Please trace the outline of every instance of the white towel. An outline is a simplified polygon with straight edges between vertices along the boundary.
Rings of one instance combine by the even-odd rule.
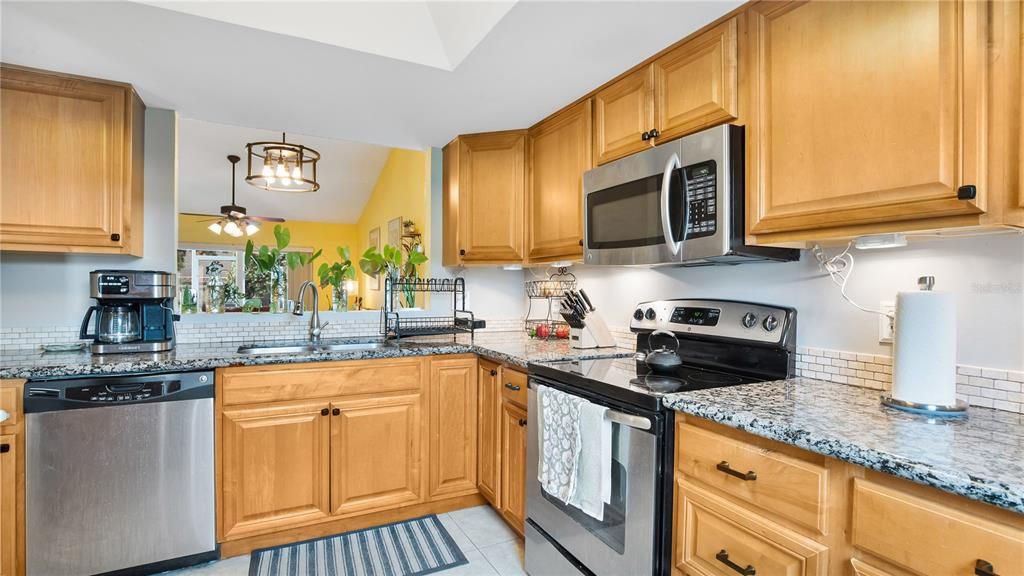
[[[566,504],[574,506],[598,520],[603,520],[603,503],[611,501],[611,423],[605,418],[607,408],[591,403],[580,397],[543,386],[537,386],[538,397],[539,449],[538,478],[544,491]]]
[[[579,421],[581,448],[577,466],[575,489],[570,498],[569,503],[595,519],[603,521],[604,503],[611,501],[611,422],[606,419],[607,408],[586,401],[581,407]]]

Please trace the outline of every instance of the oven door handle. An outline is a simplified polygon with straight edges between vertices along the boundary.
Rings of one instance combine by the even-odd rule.
[[[663,174],[661,194],[661,210],[663,234],[666,245],[674,255],[678,255],[681,248],[682,242],[677,242],[674,237],[672,231],[672,220],[670,212],[670,197],[671,181],[674,170],[681,168],[681,163],[678,154],[674,153],[666,163]],[[683,208],[686,209],[684,197]]]
[[[611,410],[609,409],[606,413],[605,418],[610,421],[636,429],[643,430],[650,430],[652,425],[649,419],[642,417]]]

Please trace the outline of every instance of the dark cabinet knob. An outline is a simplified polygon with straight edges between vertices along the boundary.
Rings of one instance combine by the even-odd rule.
[[[460,249],[459,251],[459,255],[461,256],[465,256],[466,254],[466,253],[465,249]]]
[[[0,444],[0,453],[6,453],[10,451],[10,445],[6,443],[2,444]]]
[[[322,416],[327,416],[329,413],[330,412],[328,408],[323,408],[320,412]]]
[[[660,136],[660,134],[659,130],[655,128],[655,129],[650,130],[648,134],[650,139],[654,139]]]
[[[756,576],[756,571],[754,567],[748,564],[746,567],[742,567],[730,560],[727,550],[723,549],[716,554],[716,559],[738,573],[744,576]]]
[[[581,238],[578,243],[580,247],[584,246],[584,242]]]
[[[642,133],[641,137],[642,141],[646,141],[650,140],[651,136],[649,132],[646,131]]]
[[[491,371],[490,369],[490,376],[492,376],[492,377],[497,375],[497,370],[492,369]]]
[[[519,419],[518,421],[518,425],[521,427],[526,426],[527,424],[527,420],[525,419]]]
[[[120,241],[121,237],[119,233],[114,233],[110,235],[111,242],[112,241]]]
[[[962,200],[973,200],[977,198],[977,189],[975,185],[965,185],[959,187],[957,193],[957,199]]]
[[[995,571],[994,566],[989,562],[983,559],[977,559],[975,567],[974,572],[976,576],[998,576]]]
[[[336,416],[340,415],[340,409],[338,408],[334,408],[332,411],[332,415]]]
[[[749,471],[745,473],[732,469],[727,461],[722,461],[715,466],[718,470],[745,481],[753,481],[757,479],[757,474],[753,471]]]

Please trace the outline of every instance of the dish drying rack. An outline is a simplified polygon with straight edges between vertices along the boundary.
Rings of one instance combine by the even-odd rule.
[[[565,292],[575,290],[577,283],[576,277],[565,268],[561,267],[546,280],[525,281],[525,289],[529,304],[526,318],[524,322],[524,329],[527,334],[535,338],[548,340],[557,338],[556,333],[559,326],[564,326],[568,329],[568,324],[558,314],[559,302]],[[537,328],[542,325],[547,325],[550,329],[550,333],[545,337],[539,338],[535,335]]]
[[[454,341],[458,334],[468,333],[472,342],[475,329],[486,327],[484,321],[475,319],[473,313],[465,309],[465,280],[461,278],[405,278],[393,279],[386,276],[384,290],[384,302],[381,319],[381,333],[387,338],[399,339],[403,337],[437,335],[452,335]],[[409,292],[419,293],[450,294],[452,299],[451,314],[440,316],[417,315],[413,316],[402,316],[396,305],[401,297]]]

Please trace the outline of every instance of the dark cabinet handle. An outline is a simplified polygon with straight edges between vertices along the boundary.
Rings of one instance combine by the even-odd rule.
[[[753,481],[757,479],[757,474],[753,471],[749,471],[745,473],[732,469],[727,461],[722,461],[715,466],[718,470],[745,481]]]
[[[584,246],[584,242],[581,238],[578,243],[580,247]]]
[[[519,426],[521,426],[522,427],[527,425],[528,421],[525,419],[519,419],[518,422]]]
[[[958,200],[973,200],[977,198],[977,187],[974,185],[963,185],[958,188],[957,195]]]
[[[641,137],[642,141],[646,141],[650,140],[651,136],[649,132],[646,131],[642,133]]]
[[[327,416],[329,413],[330,412],[328,408],[323,408],[320,412],[321,415],[323,416]]]
[[[6,444],[0,444],[0,453],[8,453],[10,450],[10,445],[5,443]]]
[[[113,241],[120,241],[121,237],[119,233],[114,233],[110,235],[110,240]]]
[[[654,139],[659,137],[660,133],[658,129],[654,128],[655,129],[650,130],[648,134],[650,139]]]
[[[466,254],[466,253],[465,249],[460,249],[459,251],[459,255],[461,256],[465,256]]]
[[[977,576],[998,576],[995,572],[994,566],[989,562],[983,559],[978,559],[976,562],[974,573]]]
[[[332,415],[336,416],[340,415],[340,409],[336,408],[335,407],[332,411]]]
[[[505,383],[504,386],[508,389],[514,391],[519,391],[521,390],[521,386],[512,384],[513,383]]]
[[[735,563],[729,560],[729,553],[724,549],[716,554],[716,559],[738,573],[744,576],[756,576],[756,569],[751,565],[748,564],[746,567],[742,567]]]
[[[490,369],[490,374],[492,377],[497,375],[497,370],[492,369],[491,371]]]

